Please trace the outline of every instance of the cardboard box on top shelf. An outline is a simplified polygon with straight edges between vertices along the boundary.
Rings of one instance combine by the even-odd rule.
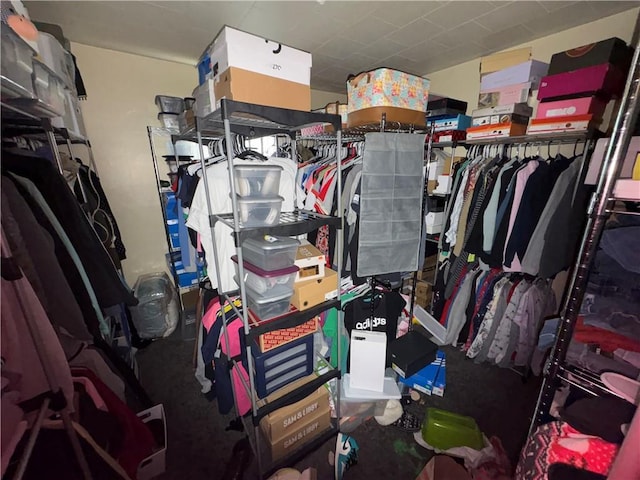
[[[524,47],[526,48],[517,49],[498,53],[487,56],[481,58],[480,65],[480,73],[485,74],[498,71],[509,67],[517,65],[530,60],[532,56],[532,51],[531,47]]]
[[[311,104],[310,87],[305,85],[233,67],[232,66],[216,78],[214,89],[217,107],[221,98],[261,105],[305,111],[309,111]]]
[[[309,86],[312,63],[312,57],[310,53],[246,32],[225,25],[207,49],[210,60],[211,71],[209,76],[215,78],[231,67],[272,77],[298,84]]]
[[[633,55],[633,48],[627,45],[623,40],[615,37],[554,54],[551,59],[548,75],[552,75],[562,73],[604,63],[609,63],[616,66],[625,72],[628,69]]]
[[[481,90],[488,90],[506,87],[512,85],[530,82],[533,89],[537,88],[541,78],[548,73],[549,64],[535,60],[528,60],[528,61],[491,73],[482,76],[481,81]]]
[[[291,299],[291,304],[300,310],[306,310],[331,298],[335,298],[337,283],[337,273],[331,269],[325,268],[325,277],[294,283],[294,293]]]
[[[276,410],[265,416],[260,422],[260,426],[262,431],[270,442],[274,442],[281,439],[297,429],[309,419],[329,408],[329,394],[325,386],[321,386],[302,400]],[[317,374],[312,374],[295,381],[277,391],[258,402],[260,407],[264,406],[301,387],[317,378]]]

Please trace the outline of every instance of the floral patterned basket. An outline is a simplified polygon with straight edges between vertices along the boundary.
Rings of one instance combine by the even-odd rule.
[[[347,81],[349,126],[355,126],[354,123],[364,122],[362,113],[353,114],[369,108],[379,118],[379,107],[385,107],[387,115],[387,120],[424,125],[424,113],[426,109],[428,100],[429,80],[418,76],[387,68],[381,68],[367,72],[364,72]],[[388,118],[390,113],[393,118]]]

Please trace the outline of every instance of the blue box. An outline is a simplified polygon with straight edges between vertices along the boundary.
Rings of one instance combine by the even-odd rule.
[[[186,271],[181,260],[179,260],[180,256],[180,252],[175,252],[172,254],[166,254],[167,265],[173,274],[174,272],[178,279],[178,287],[187,287],[198,284],[203,275],[200,267],[193,271]],[[174,261],[172,266],[171,259],[171,255],[173,255]]]
[[[436,387],[440,370],[445,361],[445,352],[438,350],[434,361],[410,377],[406,378],[399,376],[399,381],[408,386],[427,395],[431,395]],[[442,387],[442,393],[444,390],[444,384]]]
[[[211,66],[211,61],[209,53],[205,52],[200,60],[199,60],[197,68],[198,68],[199,84],[200,85],[204,84],[207,78],[207,75],[212,71]]]
[[[435,132],[453,130],[466,130],[471,124],[472,118],[469,116],[460,114],[456,116],[451,116],[440,118],[429,123],[429,125],[433,124],[435,127]]]
[[[173,220],[168,220],[166,226],[170,239],[172,249],[180,248],[180,242],[179,227],[178,220],[177,219]]]
[[[178,220],[178,216],[179,214],[177,205],[177,201],[174,192],[164,193],[164,205],[165,215],[167,220]]]
[[[311,374],[313,370],[313,335],[308,335],[264,353],[260,352],[257,342],[252,349],[255,367],[255,384],[258,397],[263,398],[280,388],[297,379]]]

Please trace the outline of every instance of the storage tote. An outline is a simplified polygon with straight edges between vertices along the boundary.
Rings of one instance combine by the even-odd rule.
[[[387,122],[396,122],[418,126],[425,126],[425,117],[428,100],[429,80],[424,78],[400,71],[387,68],[381,68],[367,72],[364,72],[347,81],[348,105],[348,124],[349,128],[380,122],[383,112]]]

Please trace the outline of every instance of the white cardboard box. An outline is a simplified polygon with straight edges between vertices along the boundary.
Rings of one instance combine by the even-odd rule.
[[[295,281],[296,282],[304,281],[321,278],[325,277],[325,264],[326,262],[325,255],[308,242],[304,242],[299,245],[296,255],[296,258],[294,263],[299,269]]]
[[[444,217],[445,213],[443,212],[428,212],[425,216],[425,221],[427,225],[442,225],[444,221]]]
[[[366,330],[354,330],[351,331],[350,344],[350,384],[351,388],[358,389],[370,390],[374,392],[383,392],[384,386],[386,355],[386,333]]]
[[[167,433],[166,420],[164,409],[162,404],[152,407],[137,414],[138,417],[145,423],[158,419],[162,420],[164,435],[162,446],[157,451],[140,462],[136,475],[138,480],[149,480],[158,476],[164,473],[166,468]]]
[[[305,85],[310,85],[310,77],[312,62],[312,54],[248,33],[226,26],[222,29],[208,49],[211,61],[212,71],[214,79],[230,67],[234,67],[253,72],[262,74]]]

